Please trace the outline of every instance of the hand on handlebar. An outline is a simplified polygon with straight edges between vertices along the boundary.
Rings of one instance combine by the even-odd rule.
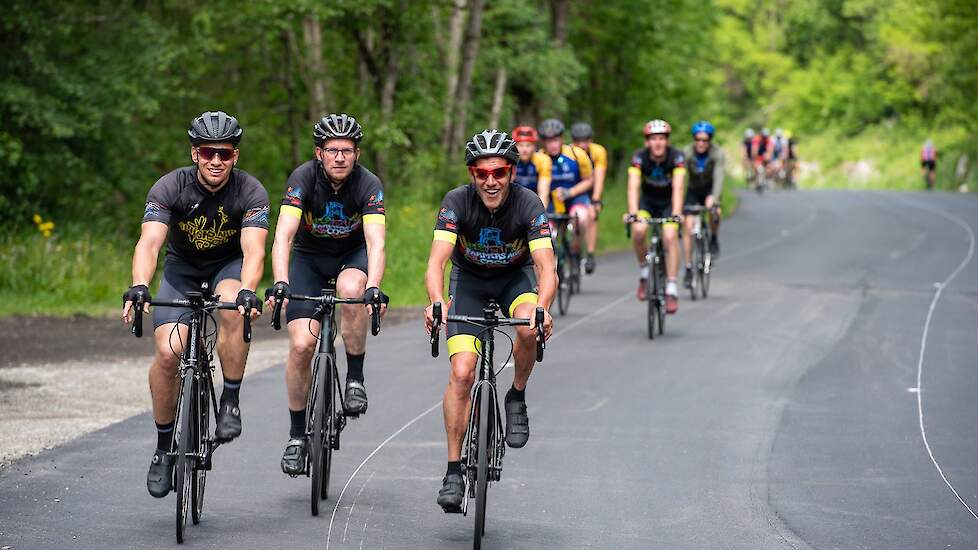
[[[543,308],[544,316],[543,327],[544,337],[545,341],[551,337],[553,328],[553,320],[551,315],[549,311],[545,308]],[[531,315],[530,318],[530,329],[533,330],[537,329],[535,316]]]
[[[276,303],[280,301],[287,304],[288,299],[291,295],[291,291],[289,283],[284,281],[278,281],[273,285],[265,290],[265,303],[268,307],[273,308],[275,307]]]
[[[429,304],[424,311],[426,333],[430,336],[431,334],[434,323],[433,308],[434,304]],[[451,300],[446,303],[441,305],[441,317],[438,323],[442,326],[446,326],[448,311],[450,307]]]
[[[238,312],[243,316],[250,314],[251,319],[255,319],[262,314],[262,305],[254,291],[249,289],[242,288],[239,291],[235,302],[238,307]]]
[[[132,308],[134,303],[139,302],[143,303],[143,313],[149,313],[151,297],[149,289],[146,285],[132,285],[123,295],[123,299],[124,305],[122,315],[123,321],[128,324],[133,322],[133,313]]]
[[[372,315],[374,304],[380,304],[380,316],[383,317],[387,311],[389,301],[389,297],[385,294],[377,287],[371,287],[366,289],[362,297],[368,310],[368,313]]]

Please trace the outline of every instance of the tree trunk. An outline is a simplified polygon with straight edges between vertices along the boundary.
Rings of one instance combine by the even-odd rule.
[[[497,70],[495,87],[494,91],[489,124],[489,128],[499,128],[499,121],[504,101],[508,74],[505,66],[501,64]]]
[[[283,65],[281,74],[282,84],[285,89],[287,100],[286,106],[287,117],[290,133],[290,147],[293,166],[297,166],[300,162],[299,137],[299,125],[298,114],[295,107],[295,93],[294,84],[293,63],[290,45],[290,41],[294,41],[294,35],[290,36],[293,32],[290,28],[282,31],[281,37],[283,52]]]
[[[555,41],[558,47],[563,47],[566,43],[566,32],[568,4],[567,0],[550,0],[551,10],[552,32]]]
[[[309,83],[309,120],[317,120],[325,113],[331,92],[323,56],[322,32],[317,16],[312,12],[308,12],[303,21],[303,30],[305,49],[308,56],[307,66]]]
[[[466,0],[452,0],[452,10],[449,23],[449,39],[445,53],[446,65],[446,98],[444,104],[442,138],[442,145],[447,149],[451,140],[452,124],[452,115],[455,109],[455,104],[459,73],[459,54],[461,47],[462,35],[466,12]]]
[[[478,52],[481,35],[481,26],[484,4],[484,0],[471,0],[469,22],[466,32],[462,55],[462,63],[459,74],[458,90],[456,96],[455,108],[451,123],[451,137],[447,150],[450,154],[460,147],[466,129],[467,109],[471,94],[473,71]]]
[[[395,44],[397,38],[395,28],[385,25],[383,33],[383,39],[385,44],[384,51],[386,58],[384,66],[384,72],[381,76],[382,83],[380,97],[380,104],[382,125],[386,126],[392,121],[395,105],[395,98],[397,82],[399,77],[400,47]],[[375,151],[376,166],[377,174],[386,184],[390,184],[387,169],[389,157],[387,147],[382,147]]]

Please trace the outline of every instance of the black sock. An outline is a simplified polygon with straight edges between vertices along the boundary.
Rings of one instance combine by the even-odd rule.
[[[165,452],[171,451],[172,447],[173,432],[175,423],[175,421],[171,421],[170,423],[164,424],[156,423],[158,441],[157,439],[157,450]]]
[[[517,390],[513,385],[508,391],[505,397],[505,401],[509,402],[512,401],[525,401],[525,390]]]
[[[290,415],[290,438],[300,438],[305,435],[306,425],[306,410],[294,411],[290,409],[289,411]]]
[[[346,356],[347,360],[347,380],[355,380],[360,382],[364,382],[364,377],[363,370],[365,354],[353,355],[347,352]]]
[[[446,475],[456,474],[461,476],[463,474],[461,465],[461,461],[448,461],[447,466],[447,470]]]
[[[221,404],[229,402],[237,403],[239,399],[239,394],[241,383],[241,379],[236,379],[224,378],[224,382],[222,394],[220,400]]]
[[[717,237],[714,233],[712,236],[711,234],[711,242],[716,243],[717,241]]]

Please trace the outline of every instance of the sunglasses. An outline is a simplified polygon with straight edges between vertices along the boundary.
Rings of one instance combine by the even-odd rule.
[[[700,142],[707,143],[711,141],[709,138],[694,138],[696,142]]]
[[[511,171],[511,166],[506,166],[490,170],[479,168],[471,168],[470,171],[478,180],[483,181],[488,180],[490,176],[499,181],[503,180]]]
[[[198,147],[197,151],[200,158],[205,161],[211,161],[216,154],[222,161],[230,161],[233,157],[235,149],[231,148],[226,148],[208,147]]]

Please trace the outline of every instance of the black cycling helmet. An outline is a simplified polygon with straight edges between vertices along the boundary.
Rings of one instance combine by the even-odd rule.
[[[560,120],[551,118],[543,121],[538,128],[539,133],[541,138],[546,139],[561,136],[565,130],[564,124]]]
[[[314,125],[314,139],[316,147],[321,147],[324,141],[328,139],[351,139],[358,146],[363,137],[362,127],[353,116],[343,113],[341,114],[330,114],[323,117]]]
[[[197,146],[203,143],[219,143],[228,142],[236,147],[241,139],[243,131],[236,118],[222,111],[206,111],[192,121],[188,133],[191,144]]]
[[[570,133],[571,132],[572,139],[577,140],[582,140],[591,139],[593,136],[593,132],[592,127],[587,123],[583,122],[579,122],[572,125]]]
[[[511,164],[516,164],[519,159],[519,154],[514,141],[507,133],[494,129],[487,129],[473,136],[466,144],[465,159],[466,165],[471,166],[478,160],[483,158],[498,157],[504,158]]]

